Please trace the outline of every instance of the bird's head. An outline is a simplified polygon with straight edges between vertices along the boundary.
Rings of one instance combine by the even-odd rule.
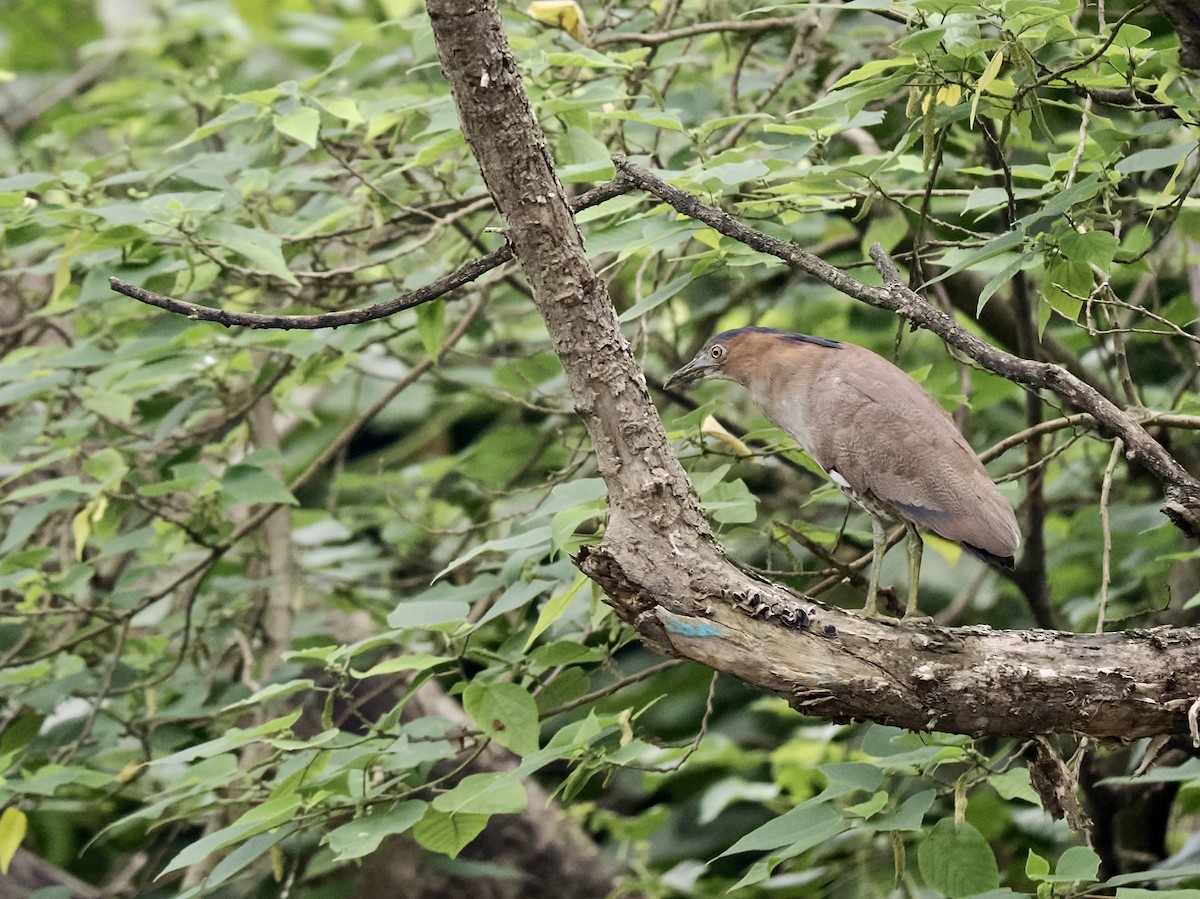
[[[720,333],[710,339],[692,360],[672,374],[664,384],[664,388],[685,387],[700,379],[708,377],[724,377],[747,385],[755,374],[768,360],[802,356],[801,347],[805,344],[828,347],[837,347],[842,345],[835,341],[770,328],[744,327]]]

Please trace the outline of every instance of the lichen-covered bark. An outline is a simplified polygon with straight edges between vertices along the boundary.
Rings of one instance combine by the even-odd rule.
[[[609,491],[611,518],[602,545],[580,555],[579,564],[605,591],[615,609],[658,652],[690,658],[788,698],[796,709],[830,718],[865,718],[915,728],[978,734],[1027,735],[1063,731],[1126,738],[1188,730],[1187,712],[1200,692],[1200,633],[1192,630],[1087,636],[1043,631],[995,632],[985,628],[944,629],[910,624],[895,626],[824,608],[748,575],[729,563],[713,539],[689,483],[670,447],[601,281],[592,270],[491,2],[484,0],[428,0],[444,72],[452,88],[465,135],[504,220],[507,236],[528,280],[591,438]],[[1166,472],[1186,486],[1192,479],[1173,470]],[[1148,464],[1167,466],[1147,447]]]

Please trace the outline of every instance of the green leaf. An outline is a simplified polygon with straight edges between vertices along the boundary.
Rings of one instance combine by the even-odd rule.
[[[289,822],[274,830],[258,834],[249,838],[230,852],[213,867],[212,871],[205,880],[205,887],[210,889],[220,884],[247,867],[298,830],[299,825],[294,822]]]
[[[432,807],[428,807],[424,816],[413,828],[413,836],[423,848],[455,858],[486,826],[490,816],[485,814],[460,813],[456,814],[439,811]]]
[[[957,251],[945,254],[941,261],[949,267],[924,283],[927,287],[964,270],[968,270],[986,260],[1022,245],[1025,239],[1024,232],[1015,229],[990,240],[983,246],[970,251],[961,252]]]
[[[446,305],[444,300],[438,299],[431,302],[425,303],[416,308],[416,331],[428,356],[436,363],[439,361],[441,347],[446,335]]]
[[[533,599],[549,590],[556,582],[544,579],[533,579],[531,580],[520,580],[505,589],[485,613],[475,623],[477,627],[497,617],[527,606]]]
[[[737,853],[751,851],[770,851],[795,843],[815,834],[823,834],[836,825],[839,829],[834,832],[840,832],[848,827],[839,813],[829,806],[809,800],[743,836],[716,858],[721,858]]]
[[[632,306],[619,316],[619,322],[624,323],[635,320],[653,310],[666,301],[674,297],[689,283],[695,279],[698,273],[693,270],[672,280]]]
[[[244,102],[232,107],[196,129],[188,137],[165,149],[168,153],[215,134],[234,124],[251,120],[258,118],[264,112],[259,105],[249,102]]]
[[[559,146],[559,155],[563,164],[558,173],[561,180],[565,183],[604,180],[610,179],[614,173],[614,169],[609,148],[590,133],[587,129],[576,126],[569,126]]]
[[[835,91],[859,82],[868,80],[892,69],[914,65],[916,59],[911,56],[897,56],[887,59],[881,59],[873,60],[855,69],[838,80],[829,90]]]
[[[889,799],[889,795],[886,791],[880,790],[875,793],[871,798],[864,802],[846,807],[845,811],[850,814],[867,819],[868,819],[880,811],[886,806]]]
[[[229,826],[200,838],[177,854],[159,874],[159,878],[170,872],[199,863],[218,850],[272,829],[292,820],[301,804],[301,797],[295,793],[283,793],[251,808],[240,816]]]
[[[198,231],[199,236],[218,243],[228,250],[241,256],[256,266],[294,286],[299,286],[299,281],[290,271],[283,256],[281,239],[271,234],[215,218],[207,218]]]
[[[300,142],[305,144],[311,148],[315,148],[317,144],[320,121],[319,113],[314,109],[307,107],[300,107],[293,111],[285,114],[276,114],[273,118],[273,124],[277,131]]]
[[[1091,883],[1097,879],[1100,865],[1100,859],[1096,852],[1087,846],[1074,846],[1066,849],[1058,861],[1053,878],[1054,882],[1083,883]]]
[[[317,98],[316,102],[324,109],[332,115],[354,125],[362,124],[364,121],[356,101],[350,97],[344,97],[326,96],[328,97]]]
[[[1136,871],[1114,876],[1099,886],[1106,887],[1118,887],[1128,884],[1140,884],[1154,881],[1192,879],[1200,876],[1200,864],[1191,864],[1175,867]],[[1145,891],[1145,896],[1151,899],[1161,899],[1165,896],[1170,896],[1172,891],[1155,892]],[[1200,889],[1191,891],[1200,894]],[[1118,890],[1118,895],[1122,895],[1122,891]],[[1137,891],[1140,896],[1143,891]]]
[[[987,779],[1000,796],[1006,800],[1019,799],[1034,805],[1040,805],[1040,799],[1032,787],[1028,770],[1024,768],[1013,768],[1001,774],[989,775]]]
[[[365,671],[352,670],[351,673],[354,677],[362,679],[408,671],[424,671],[454,660],[450,657],[425,654],[407,654],[381,661]]]
[[[607,511],[607,504],[599,499],[563,509],[556,513],[551,522],[551,546],[556,551],[565,551],[572,554],[577,551],[580,543],[598,539],[589,534],[576,535],[576,531],[582,522],[603,518]]]
[[[127,424],[131,422],[133,417],[133,398],[125,394],[113,392],[98,392],[87,395],[82,401],[86,408],[105,418],[118,423]]]
[[[1200,758],[1189,758],[1179,766],[1173,766],[1153,767],[1144,774],[1106,778],[1099,783],[1103,786],[1126,784],[1141,784],[1185,782],[1200,779]]]
[[[510,772],[493,772],[468,775],[451,790],[436,797],[431,805],[438,811],[452,814],[467,813],[492,815],[524,812],[529,799],[524,784]]]
[[[1112,262],[1120,241],[1112,232],[1096,230],[1083,232],[1071,231],[1063,235],[1059,244],[1062,252],[1073,261],[1093,265],[1106,270]]]
[[[981,312],[987,302],[1000,288],[1006,284],[1019,272],[1035,264],[1040,258],[1040,254],[1030,250],[1015,256],[1015,258],[989,279],[981,291],[977,303],[977,315]]]
[[[722,187],[729,188],[734,188],[746,182],[757,180],[769,174],[770,170],[764,163],[756,159],[749,159],[733,162],[726,162],[705,167],[693,177],[699,183],[712,184],[714,188]]]
[[[839,797],[855,791],[875,792],[882,782],[884,774],[879,766],[864,762],[845,762],[843,763],[830,763],[818,766],[818,770],[827,778],[828,784],[820,796],[824,799]]]
[[[1100,187],[1100,173],[1093,173],[1065,190],[1059,190],[1051,196],[1049,200],[1039,208],[1019,219],[1017,223],[1019,231],[1034,235],[1048,227],[1045,223],[1046,219],[1057,220],[1078,204],[1090,199],[1096,195]]]
[[[465,688],[463,695],[463,708],[484,734],[521,756],[534,752],[538,749],[539,741],[538,711],[534,698],[523,688],[516,683],[504,682],[490,684],[474,681]]]
[[[452,561],[434,577],[435,582],[449,573],[482,553],[489,552],[507,553],[513,550],[530,548],[544,543],[549,547],[551,536],[551,527],[531,528],[508,537],[488,541],[475,546]]]
[[[7,874],[9,866],[24,838],[27,828],[27,818],[24,812],[16,808],[10,806],[0,813],[0,874]]]
[[[1183,158],[1196,150],[1197,144],[1194,140],[1164,147],[1144,150],[1133,153],[1119,160],[1114,167],[1116,171],[1122,174],[1131,174],[1157,170],[1176,166]]]
[[[151,765],[164,766],[185,764],[197,759],[215,756],[290,728],[299,718],[303,710],[296,709],[286,715],[270,720],[251,728],[232,728],[217,738],[187,747],[165,757],[152,760]]]
[[[1113,41],[1113,46],[1126,51],[1133,50],[1138,50],[1145,47],[1146,43],[1152,36],[1150,31],[1139,26],[1126,23],[1122,23]]]
[[[980,98],[999,74],[1004,60],[1004,48],[996,50],[980,77],[976,85],[970,109],[969,120],[969,126],[973,129]]]
[[[237,504],[275,504],[298,505],[297,499],[273,476],[261,468],[246,464],[236,464],[229,467],[221,479],[221,486],[226,507]]]
[[[899,808],[891,813],[879,815],[864,823],[864,827],[874,832],[913,831],[921,829],[924,816],[932,806],[935,796],[935,791],[931,789],[916,794],[905,800]]]
[[[17,715],[8,722],[4,729],[0,731],[0,757],[12,755],[26,746],[36,737],[45,719],[44,715],[36,713],[28,712]],[[0,772],[4,766],[0,765]]]
[[[298,692],[315,688],[315,681],[309,678],[303,678],[275,684],[270,684],[256,691],[251,695],[239,701],[224,707],[221,712],[226,712],[252,706],[259,706],[269,701]]]
[[[393,612],[388,615],[387,621],[390,626],[396,628],[430,628],[434,626],[460,622],[465,619],[470,610],[470,606],[466,601],[448,598],[444,600],[426,600],[402,601]]]
[[[1050,872],[1050,866],[1048,861],[1030,849],[1027,859],[1025,870],[1026,876],[1035,881],[1044,879]]]
[[[344,861],[368,855],[376,850],[384,838],[407,831],[423,818],[428,807],[427,803],[417,800],[406,800],[385,811],[372,813],[354,820],[331,831],[323,840],[334,853],[335,861]]]
[[[998,866],[991,848],[976,828],[965,822],[957,827],[952,817],[939,820],[922,841],[918,850],[918,863],[921,874],[928,886],[943,893],[950,899],[959,899],[998,888],[1000,883]]]
[[[570,605],[571,601],[578,592],[590,579],[584,574],[578,574],[568,588],[554,596],[543,605],[536,622],[524,647],[527,653],[539,636],[562,616]]]

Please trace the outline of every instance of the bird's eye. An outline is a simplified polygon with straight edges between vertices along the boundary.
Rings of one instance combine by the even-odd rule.
[[[726,350],[724,346],[716,343],[710,350],[710,355],[714,360],[719,361],[725,356]]]

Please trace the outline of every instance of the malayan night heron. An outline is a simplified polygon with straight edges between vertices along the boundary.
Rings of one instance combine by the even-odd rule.
[[[922,544],[918,526],[960,544],[985,562],[1012,569],[1021,534],[1011,504],[1003,497],[945,409],[909,375],[879,355],[852,344],[768,328],[746,327],[719,333],[665,383],[668,388],[711,376],[728,378],[745,386],[759,409],[806,450],[842,491],[871,515],[873,523],[872,565],[864,614],[875,616],[881,563],[886,543],[885,520],[901,521],[908,531],[909,587],[905,616],[916,612]]]

